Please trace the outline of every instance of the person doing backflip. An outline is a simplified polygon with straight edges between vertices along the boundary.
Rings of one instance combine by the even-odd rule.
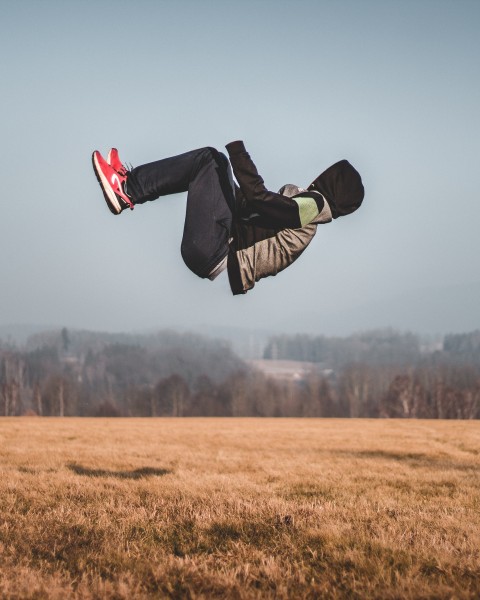
[[[242,141],[235,141],[226,145],[230,162],[224,154],[211,147],[206,147],[129,169],[122,164],[117,149],[111,148],[106,161],[97,150],[92,155],[93,168],[111,213],[119,214],[124,210],[169,194],[188,192],[185,223],[180,252],[187,267],[199,277],[213,280],[227,268],[232,294],[245,294],[262,278],[276,274],[286,268],[300,256],[314,236],[318,225],[352,213],[360,207],[364,197],[364,189],[360,175],[347,160],[341,160],[322,173],[305,189],[292,184],[285,184],[277,193],[267,190]],[[233,180],[232,169],[238,183]]]

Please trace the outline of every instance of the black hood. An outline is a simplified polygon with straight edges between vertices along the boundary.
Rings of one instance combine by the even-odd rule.
[[[321,193],[325,198],[329,204],[332,211],[333,218],[350,214],[359,208],[364,198],[364,189],[360,175],[352,165],[346,160],[341,160],[330,167],[315,179],[307,190],[315,190]]]

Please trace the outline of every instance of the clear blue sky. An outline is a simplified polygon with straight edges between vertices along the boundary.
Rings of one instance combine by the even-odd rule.
[[[375,325],[417,329],[424,323],[415,310],[415,299],[432,318],[432,329],[470,329],[480,320],[475,295],[480,291],[480,166],[480,2],[472,0],[239,1],[53,1],[1,0],[0,33],[1,66],[0,125],[2,181],[0,227],[0,324],[27,323],[124,331],[180,325],[212,324],[332,333]],[[90,165],[91,152],[117,146],[123,159],[136,165],[205,145],[221,148],[232,139],[243,139],[269,188],[277,189],[286,182],[305,184],[338,159],[347,157],[363,175],[366,191],[364,206],[356,214],[319,228],[314,242],[296,264],[276,277],[261,282],[244,297],[231,297],[226,276],[213,283],[198,279],[184,266],[179,252],[185,208],[185,195],[170,196],[115,217],[108,212]],[[455,299],[447,312],[436,300],[449,294]]]

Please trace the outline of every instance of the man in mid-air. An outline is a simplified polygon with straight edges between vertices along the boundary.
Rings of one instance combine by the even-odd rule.
[[[359,208],[363,200],[364,190],[360,175],[347,160],[338,161],[316,178],[306,189],[290,184],[285,185],[276,193],[267,190],[242,141],[233,141],[226,146],[230,159],[210,146],[129,169],[122,164],[116,148],[111,148],[106,161],[97,150],[92,155],[93,167],[111,213],[119,214],[124,210],[166,195],[187,191],[187,205],[181,252],[185,265],[199,277],[213,280],[227,268],[232,294],[245,294],[262,278],[277,274],[296,260],[312,240],[318,225],[349,214]],[[232,178],[232,167],[237,183]]]

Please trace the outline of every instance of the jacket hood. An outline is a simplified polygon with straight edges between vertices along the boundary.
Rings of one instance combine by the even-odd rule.
[[[351,213],[358,209],[362,203],[364,196],[364,188],[360,175],[352,165],[346,160],[341,160],[328,168],[311,183],[307,190],[314,190],[320,192],[325,198],[329,204],[332,211],[333,218],[346,215]]]

